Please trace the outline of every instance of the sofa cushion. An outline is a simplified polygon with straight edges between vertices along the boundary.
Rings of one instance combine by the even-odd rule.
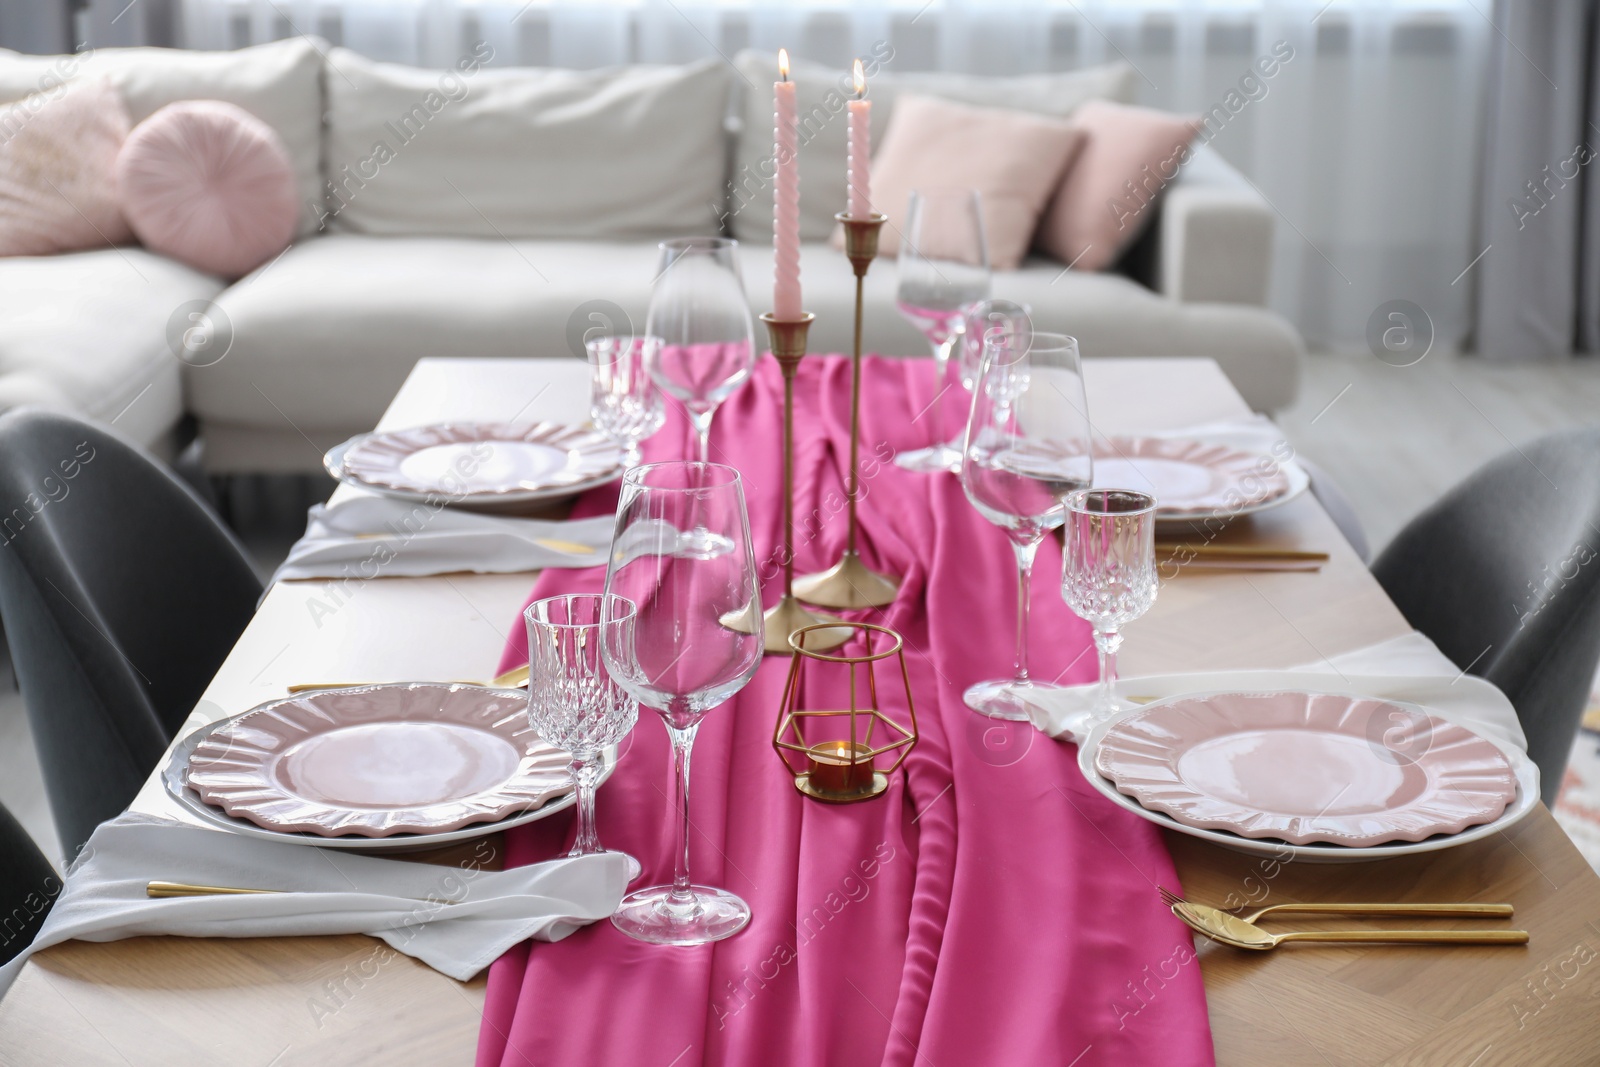
[[[280,253],[291,241],[297,228],[298,208],[292,165],[274,129],[237,106],[218,101],[185,101],[166,106],[135,128],[116,161],[117,190],[127,221],[147,248],[174,258],[204,272],[232,279],[239,277]]]
[[[1039,248],[1050,256],[1086,272],[1108,268],[1156,216],[1153,207],[1190,157],[1190,144],[1202,126],[1200,121],[1152,109],[1091,100],[1072,117],[1071,125],[1085,136],[1084,148],[1066,169],[1038,235]]]
[[[724,65],[712,60],[684,66],[640,66],[584,71],[530,68],[489,70],[471,58],[444,72],[373,62],[341,48],[330,54],[328,164],[333,229],[371,234],[465,236],[495,238],[626,238],[714,230],[721,203],[725,152],[723,125],[729,75]]]
[[[217,301],[233,326],[232,349],[215,365],[184,367],[191,409],[207,424],[290,444],[304,469],[317,470],[321,449],[374,425],[417,359],[425,356],[581,358],[585,329],[642,327],[656,261],[655,242],[622,243],[378,237],[338,234],[302,241],[266,270],[225,292]],[[1121,276],[1065,273],[1051,261],[1031,260],[1016,271],[996,273],[993,293],[1031,304],[1039,327],[1075,334],[1088,357],[1127,355],[1195,355],[1216,357],[1252,405],[1269,410],[1292,400],[1298,378],[1299,341],[1285,322],[1260,309],[1223,305],[1182,305],[1163,299]],[[814,353],[847,351],[851,340],[854,282],[845,257],[822,242],[801,250],[807,309],[818,315],[810,337]],[[893,308],[895,273],[890,263],[868,273],[864,345],[891,354],[926,355],[928,343]],[[772,254],[770,247],[742,248],[745,283],[755,311],[764,310],[772,280]],[[506,396],[502,418],[513,418],[531,398]],[[241,448],[233,469],[250,469],[249,448]]]
[[[932,72],[894,73],[883,69],[884,55],[863,57],[868,67],[868,96],[873,102],[873,129],[888,130],[897,94],[913,92],[977,106],[1003,107],[1057,117],[1066,116],[1087,100],[1101,98],[1132,102],[1135,84],[1134,70],[1121,62],[1067,73],[998,77]],[[850,73],[805,61],[792,61],[791,78],[795,81],[800,130],[801,232],[803,240],[826,240],[835,225],[834,215],[846,209],[847,124],[845,112],[852,85]],[[733,234],[746,243],[772,243],[773,227],[772,174],[774,95],[777,67],[776,54],[745,50],[735,57],[736,86],[743,91],[728,210]]]
[[[205,419],[294,432],[296,427],[324,444],[327,429],[352,432],[372,428],[418,358],[424,356],[547,357],[583,359],[582,330],[617,317],[606,301],[620,306],[630,322],[643,325],[657,254],[655,242],[520,241],[331,234],[298,243],[269,268],[226,291],[218,301],[233,326],[233,344],[227,358],[213,365],[185,370],[192,411]],[[504,417],[511,418],[527,398],[507,397]],[[574,329],[579,340],[575,355],[568,338]],[[316,467],[314,450],[305,445],[305,457]]]
[[[321,141],[323,58],[314,39],[294,38],[235,51],[205,52],[156,48],[107,48],[79,55],[35,56],[0,50],[0,103],[20,99],[34,92],[56,93],[64,83],[83,76],[106,75],[121,93],[133,123],[139,123],[165,105],[184,99],[216,99],[237,105],[273,127],[283,141],[293,162],[300,205],[300,233],[315,230],[322,202]]]
[[[903,220],[898,229],[905,232],[910,194],[919,188],[974,189],[979,193],[982,223],[991,265],[997,270],[1016,270],[1030,246],[1042,211],[1086,135],[1063,121],[1007,109],[973,107],[923,95],[903,93],[873,165],[872,192],[875,209]],[[924,255],[939,258],[939,238],[925,218],[917,244]],[[880,243],[880,254],[893,257],[899,252],[897,240]],[[836,225],[831,242],[836,249],[844,250],[843,227]]]
[[[28,256],[106,247],[130,241],[132,236],[117,199],[114,166],[129,130],[129,119],[117,92],[103,77],[76,82],[57,99],[42,93],[0,108],[0,256]]]
[[[140,444],[151,445],[176,424],[183,412],[178,361],[168,343],[169,321],[189,303],[211,299],[223,286],[219,280],[138,248],[114,248],[45,257],[0,258],[0,411],[24,404],[41,404],[111,423]]]

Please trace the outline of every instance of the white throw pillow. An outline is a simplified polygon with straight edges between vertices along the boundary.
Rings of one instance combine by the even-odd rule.
[[[720,209],[725,155],[723,125],[729,74],[720,60],[681,66],[636,66],[584,71],[538,68],[427,70],[371,61],[341,48],[330,54],[328,152],[330,223],[336,229],[378,235],[436,235],[518,238],[627,238],[715,231]]]
[[[135,126],[166,105],[180,100],[207,99],[230,102],[265,122],[277,132],[292,161],[301,209],[301,234],[315,230],[322,200],[321,153],[322,76],[324,63],[316,42],[301,37],[233,51],[208,52],[155,48],[109,48],[76,55],[36,56],[0,50],[0,103],[18,100],[37,92],[57,94],[63,84],[85,76],[105,76],[120,93]]]
[[[1133,103],[1136,73],[1125,63],[1115,63],[1066,73],[1000,77],[928,72],[892,73],[886,69],[868,76],[874,146],[881,145],[898,93],[910,92],[977,106],[1007,108],[1063,118],[1090,98]],[[828,240],[836,224],[834,215],[846,209],[847,120],[844,106],[850,95],[850,73],[805,61],[793,61],[790,76],[795,82],[802,145],[800,150],[801,234],[803,240]],[[777,77],[777,55],[747,50],[734,57],[744,101],[727,207],[732,233],[742,241],[772,243],[773,205],[770,179],[774,120],[773,84]]]

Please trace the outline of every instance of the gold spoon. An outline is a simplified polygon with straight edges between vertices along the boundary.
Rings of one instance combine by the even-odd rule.
[[[1362,915],[1401,917],[1416,915],[1475,918],[1499,917],[1508,919],[1514,915],[1514,907],[1509,904],[1491,904],[1457,903],[1453,904],[1397,903],[1388,904],[1354,903],[1344,904],[1288,903],[1247,910],[1233,909],[1226,912],[1243,921],[1252,924],[1269,914]],[[1169,907],[1190,902],[1163,887],[1158,887],[1162,899]]]
[[[1237,948],[1264,952],[1290,941],[1351,944],[1360,943],[1410,943],[1500,945],[1529,943],[1529,933],[1518,930],[1456,931],[1396,930],[1323,931],[1298,931],[1281,934],[1271,934],[1235,916],[1205,905],[1179,903],[1171,906],[1171,911],[1191,928],[1213,940]]]

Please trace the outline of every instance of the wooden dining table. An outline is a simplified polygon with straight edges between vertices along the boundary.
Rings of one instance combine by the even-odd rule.
[[[1280,1067],[1391,1064],[1479,1067],[1600,1063],[1600,881],[1541,804],[1518,824],[1475,843],[1419,855],[1355,864],[1313,864],[1246,855],[1175,833],[1165,835],[1189,898],[1208,902],[1379,901],[1510,901],[1531,939],[1527,947],[1290,947],[1258,954],[1207,943],[1198,946],[1218,1064]],[[106,943],[66,942],[34,955],[0,1006],[0,1064],[279,1067],[303,1064],[465,1065],[472,1063],[482,1017],[484,978],[460,984],[364,935],[240,939],[138,938]],[[291,683],[489,678],[532,583],[534,574],[465,574],[277,583],[268,593],[181,732],[283,696]],[[1233,523],[1217,540],[1327,551],[1320,572],[1182,571],[1164,583],[1153,611],[1129,628],[1121,659],[1124,674],[1294,666],[1407,633],[1409,626],[1309,492],[1283,506]],[[419,361],[378,426],[390,429],[446,420],[582,420],[587,410],[587,368],[576,360],[438,359]],[[1087,360],[1085,373],[1096,430],[1107,435],[1163,430],[1249,416],[1249,408],[1213,361],[1182,358]],[[132,809],[188,821],[152,773]],[[1152,973],[1125,989],[1104,991],[1128,1013],[1161,994],[1161,977]],[[307,451],[327,446],[309,431]],[[1092,1049],[1076,1067],[1095,1067]],[[181,881],[181,870],[150,874]]]

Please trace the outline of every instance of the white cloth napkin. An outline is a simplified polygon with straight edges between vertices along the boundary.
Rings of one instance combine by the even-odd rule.
[[[73,866],[41,932],[29,948],[0,969],[0,997],[7,990],[31,952],[66,940],[107,941],[146,935],[241,937],[365,933],[457,980],[469,980],[510,947],[530,937],[553,942],[613,913],[639,864],[622,852],[560,859],[499,872],[484,870],[488,844],[456,867],[348,854],[310,846],[274,843],[128,812],[97,828]],[[290,890],[282,893],[150,899],[145,890],[152,879],[222,887]]]
[[[605,565],[614,523],[613,515],[566,521],[540,520],[480,514],[363,493],[333,506],[317,505],[310,508],[307,530],[275,574],[272,582],[293,579],[429,575],[465,571],[484,573],[519,572],[554,567],[576,568]]]
[[[1445,720],[1460,724],[1488,738],[1503,740],[1526,752],[1526,740],[1512,703],[1496,686],[1480,678],[1462,673],[1425,635],[1415,632],[1289,670],[1247,670],[1158,675],[1118,679],[1118,696],[1162,699],[1183,694],[1222,691],[1296,689],[1376,697],[1414,703]],[[1078,714],[1093,704],[1094,685],[1043,691],[1031,699],[1031,723],[1049,736],[1077,740],[1069,725]]]

